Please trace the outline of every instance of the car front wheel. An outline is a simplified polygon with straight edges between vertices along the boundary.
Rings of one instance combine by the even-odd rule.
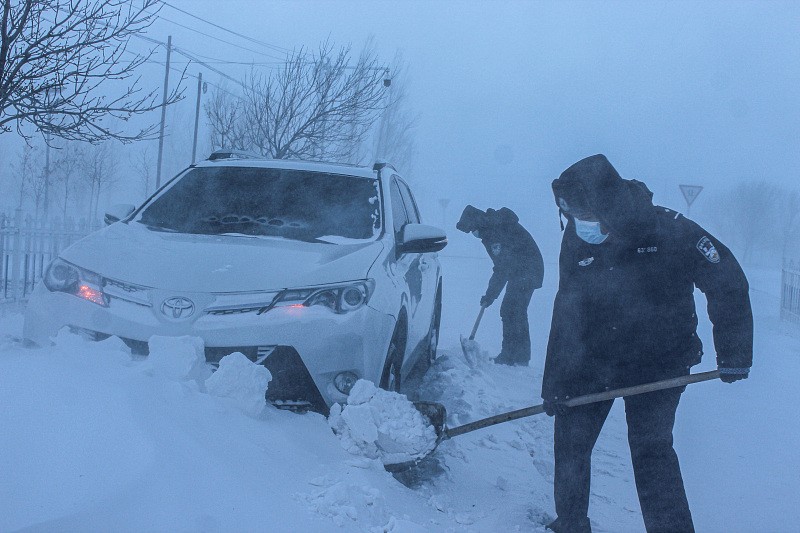
[[[393,336],[388,348],[385,365],[381,379],[380,387],[386,390],[396,392],[400,392],[402,383],[401,372],[405,347],[405,335],[401,323],[394,330]]]
[[[428,349],[427,358],[428,366],[432,365],[436,359],[440,330],[442,307],[441,287],[437,292],[433,315],[428,337]]]

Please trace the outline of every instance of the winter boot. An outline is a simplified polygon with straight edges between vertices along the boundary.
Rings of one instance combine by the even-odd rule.
[[[555,533],[591,533],[592,531],[589,519],[586,517],[574,519],[566,519],[560,517],[545,527]]]
[[[514,362],[503,352],[502,352],[496,356],[493,360],[495,364],[501,364],[510,366],[514,366]]]

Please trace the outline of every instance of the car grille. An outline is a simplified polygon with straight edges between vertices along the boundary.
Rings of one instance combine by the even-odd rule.
[[[217,308],[206,310],[206,313],[212,315],[228,315],[239,314],[254,313],[266,308],[270,304],[262,304],[264,305],[246,307],[228,308]]]
[[[222,357],[233,352],[241,352],[252,361],[264,365],[270,372],[272,376],[266,396],[268,401],[279,408],[297,411],[305,411],[310,410],[321,413],[327,416],[328,408],[305,365],[296,350],[288,346],[249,346],[245,347],[206,348],[206,360],[213,364],[218,364]]]
[[[149,288],[141,286],[126,283],[116,280],[105,278],[104,292],[109,296],[147,307],[152,307],[149,297]]]

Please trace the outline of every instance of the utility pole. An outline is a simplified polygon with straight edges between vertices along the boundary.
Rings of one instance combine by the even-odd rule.
[[[191,164],[194,164],[196,160],[196,155],[197,141],[199,120],[200,106],[201,95],[202,85],[202,71],[198,76],[197,96],[196,103],[196,109],[194,131],[192,154]]]
[[[165,122],[166,107],[168,96],[168,88],[170,64],[171,44],[171,35],[169,35],[167,43],[167,50],[165,74],[164,87],[162,103],[161,118],[159,138],[156,184],[156,190],[160,188],[163,156],[163,149]]]

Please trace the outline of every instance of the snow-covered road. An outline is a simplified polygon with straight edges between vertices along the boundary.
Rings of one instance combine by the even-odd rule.
[[[315,414],[297,415],[268,407],[255,416],[245,400],[214,393],[201,380],[181,380],[165,369],[131,357],[113,340],[93,346],[67,336],[48,349],[24,349],[16,340],[22,329],[18,309],[0,307],[0,531],[451,531],[543,531],[542,525],[552,513],[552,420],[544,415],[480,430],[443,443],[423,468],[394,478],[374,462],[345,453],[323,417]],[[736,384],[704,383],[689,387],[679,409],[675,438],[698,532],[796,531],[800,520],[800,418],[795,414],[800,401],[800,328],[778,322],[779,271],[749,271],[756,322],[756,354],[752,378]],[[530,368],[503,368],[484,360],[474,369],[462,359],[458,338],[471,327],[490,271],[489,259],[444,255],[445,299],[439,362],[422,380],[416,396],[446,404],[452,425],[538,403],[543,354],[556,282],[555,265],[549,264],[543,289],[535,292],[530,312],[534,357]],[[596,448],[590,514],[596,531],[643,531],[628,454],[622,402],[616,402]],[[476,337],[489,357],[499,350],[501,328],[496,306],[490,309]],[[699,328],[708,352],[699,371],[714,368],[710,326],[705,319]]]

